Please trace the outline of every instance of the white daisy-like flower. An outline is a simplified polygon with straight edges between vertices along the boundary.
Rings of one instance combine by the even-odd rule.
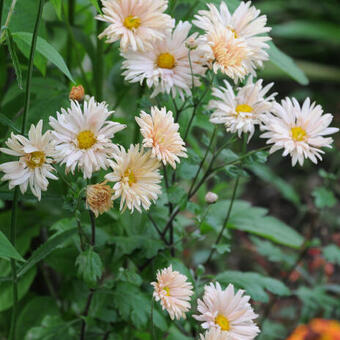
[[[182,318],[186,319],[186,314],[190,309],[191,306],[190,301],[191,297],[193,294],[193,288],[191,283],[187,281],[187,277],[177,271],[173,271],[171,264],[169,267],[157,272],[157,282],[152,282],[151,284],[154,288],[153,296],[156,301],[160,301],[163,310],[167,310],[172,320]]]
[[[144,149],[140,150],[140,145],[131,145],[128,151],[127,151],[122,147],[113,155],[114,161],[110,161],[113,172],[106,175],[105,178],[109,181],[116,182],[113,188],[114,192],[113,199],[121,198],[120,205],[120,210],[125,210],[127,208],[133,212],[136,208],[140,213],[142,207],[146,210],[148,210],[153,200],[154,203],[161,193],[161,186],[159,185],[162,177],[159,172],[160,162],[156,159],[151,157],[151,151],[144,152]]]
[[[268,139],[266,144],[273,144],[269,152],[272,153],[280,149],[284,149],[283,156],[291,155],[293,167],[298,162],[302,166],[305,159],[309,158],[312,162],[316,164],[318,160],[322,160],[321,154],[323,154],[322,147],[326,147],[330,148],[333,141],[332,137],[325,137],[325,136],[338,132],[338,128],[329,127],[333,117],[331,113],[324,114],[321,106],[311,102],[308,97],[301,107],[295,98],[287,98],[281,101],[281,105],[276,103],[274,107],[274,114],[267,115],[264,120],[264,124],[262,129],[267,131],[260,137]]]
[[[176,162],[180,163],[179,157],[187,157],[185,144],[178,131],[180,125],[174,122],[173,113],[170,111],[167,112],[166,108],[159,109],[156,107],[151,107],[151,115],[143,111],[141,113],[140,117],[135,118],[141,129],[141,133],[144,137],[143,142],[143,146],[147,148],[151,148],[152,156],[163,162],[165,166],[168,162],[175,170],[176,166]]]
[[[197,320],[203,322],[201,326],[205,329],[217,328],[221,331],[223,335],[228,336],[228,340],[253,340],[259,332],[259,329],[253,321],[257,316],[249,303],[250,297],[244,294],[244,290],[238,290],[236,294],[235,293],[233,284],[229,284],[227,288],[223,290],[218,282],[216,282],[216,287],[213,283],[205,286],[205,290],[203,300],[198,299],[198,311],[202,314],[192,316]]]
[[[0,170],[5,173],[1,180],[4,181],[9,181],[9,189],[19,185],[21,192],[25,193],[29,185],[32,192],[40,201],[41,197],[41,191],[46,191],[49,183],[48,179],[58,180],[58,179],[52,172],[56,170],[52,166],[55,149],[54,143],[50,130],[42,134],[43,122],[41,119],[36,126],[31,125],[27,138],[21,135],[16,135],[12,133],[10,138],[6,142],[7,148],[0,148],[0,151],[7,154],[20,157],[18,161],[12,161],[0,165]]]
[[[169,15],[164,13],[168,5],[168,0],[102,0],[103,8],[102,7],[103,15],[96,16],[96,19],[109,23],[109,25],[99,36],[99,38],[106,37],[106,42],[111,43],[120,40],[120,48],[125,51],[129,48],[135,51],[143,51],[152,49],[152,42],[164,39],[166,35],[174,26],[174,21]]]
[[[267,42],[272,39],[264,34],[272,29],[266,26],[267,19],[265,15],[260,15],[260,11],[253,6],[251,6],[251,2],[242,2],[232,15],[231,14],[225,2],[222,2],[219,10],[212,4],[207,5],[209,10],[203,10],[198,12],[199,14],[195,16],[194,24],[205,31],[205,48],[209,54],[206,57],[211,60],[214,72],[217,72],[219,69],[235,81],[242,79],[249,73],[255,76],[255,68],[263,66],[263,62],[269,58],[265,50],[269,48]]]
[[[200,81],[196,75],[205,73],[205,69],[202,65],[201,58],[201,54],[196,50],[190,51],[191,68],[189,58],[189,49],[186,43],[193,36],[187,37],[191,28],[191,24],[187,22],[179,22],[172,33],[167,34],[166,38],[161,41],[154,43],[152,50],[144,53],[131,51],[122,54],[125,59],[123,65],[125,79],[133,83],[138,82],[142,84],[145,79],[148,88],[155,87],[151,97],[153,97],[160,93],[172,94],[174,98],[178,92],[183,100],[184,94],[191,95],[191,89],[194,81],[194,86],[200,85]]]
[[[249,133],[248,142],[254,134],[256,125],[260,125],[265,114],[270,113],[274,104],[275,93],[265,97],[273,85],[273,83],[269,84],[264,87],[262,86],[263,81],[259,80],[254,84],[251,76],[246,84],[246,85],[237,89],[237,95],[234,91],[233,88],[228,81],[224,81],[225,87],[213,88],[212,95],[217,98],[210,101],[209,108],[214,111],[210,118],[210,121],[215,124],[224,124],[227,132],[237,133],[240,138],[242,133]]]
[[[200,340],[230,340],[230,338],[227,333],[220,330],[220,329],[214,328],[209,329],[204,335],[202,334],[200,334]]]
[[[83,173],[84,178],[91,178],[93,172],[103,169],[107,169],[109,165],[109,160],[118,148],[111,140],[116,132],[120,131],[126,127],[126,126],[119,123],[107,120],[113,112],[108,110],[108,105],[104,102],[98,104],[92,96],[90,99],[84,101],[83,108],[77,101],[71,101],[71,107],[66,110],[62,108],[61,113],[57,112],[57,119],[50,117],[49,123],[54,130],[53,132],[57,146],[56,147],[57,154],[55,159],[59,162],[66,165],[66,172],[74,172],[77,166]]]

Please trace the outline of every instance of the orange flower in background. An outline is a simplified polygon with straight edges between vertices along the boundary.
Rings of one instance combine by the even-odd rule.
[[[333,320],[318,319],[314,319],[307,325],[302,325],[298,326],[295,330],[286,340],[340,340],[340,322]]]

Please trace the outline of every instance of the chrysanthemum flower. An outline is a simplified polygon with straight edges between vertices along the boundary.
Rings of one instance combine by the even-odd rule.
[[[164,39],[166,34],[174,27],[174,20],[168,15],[163,12],[167,9],[168,1],[166,0],[102,0],[103,8],[103,15],[99,15],[95,18],[102,21],[108,22],[109,26],[99,35],[99,38],[107,37],[106,42],[111,43],[120,40],[121,49],[125,51],[129,48],[135,51],[140,51],[151,50],[153,41],[158,41]]]
[[[175,170],[176,166],[176,162],[180,162],[179,156],[187,158],[185,144],[178,131],[180,126],[175,122],[171,111],[167,111],[165,107],[159,109],[156,107],[151,107],[151,115],[143,111],[141,113],[140,117],[136,117],[136,120],[141,129],[141,133],[144,137],[143,142],[143,147],[151,148],[152,156],[160,161],[161,160],[165,166],[168,162]]]
[[[328,127],[332,121],[333,117],[330,113],[324,114],[321,106],[314,103],[316,102],[311,103],[308,97],[301,107],[295,98],[287,98],[281,101],[281,105],[277,103],[274,106],[274,114],[267,115],[264,120],[263,130],[268,130],[260,137],[268,139],[266,144],[273,144],[269,152],[272,153],[280,149],[284,149],[283,156],[287,156],[289,154],[292,158],[292,163],[293,167],[297,162],[302,166],[305,158],[309,158],[313,163],[317,163],[318,159],[322,160],[321,154],[323,154],[322,147],[326,147],[330,148],[333,141],[332,137],[323,137],[338,132],[339,128],[334,128]]]
[[[153,97],[160,93],[172,94],[175,98],[177,91],[182,98],[184,98],[184,94],[191,95],[191,89],[193,80],[192,73],[194,74],[194,87],[200,84],[197,74],[203,74],[205,70],[200,61],[201,56],[197,50],[192,50],[190,54],[192,74],[189,59],[189,49],[186,44],[187,40],[193,36],[187,38],[192,25],[187,22],[179,22],[172,33],[167,34],[166,38],[161,41],[154,43],[151,50],[145,53],[129,51],[121,54],[126,59],[123,63],[124,73],[125,79],[133,83],[138,82],[142,84],[145,79],[148,88],[155,87],[151,97]]]
[[[231,339],[226,332],[224,332],[219,329],[215,328],[211,328],[211,329],[207,331],[204,335],[202,334],[200,334],[200,339],[203,340],[229,340]]]
[[[162,177],[159,173],[159,168],[160,164],[158,160],[151,157],[151,151],[146,152],[137,145],[131,145],[128,151],[127,151],[122,147],[113,155],[114,161],[110,161],[113,172],[106,175],[105,178],[109,181],[116,182],[113,188],[114,192],[113,199],[121,198],[120,205],[120,210],[125,210],[127,208],[133,212],[135,208],[141,213],[141,207],[148,211],[152,201],[155,202],[158,196],[161,192],[161,186],[159,185]]]
[[[0,171],[2,171],[6,174],[2,177],[2,181],[9,181],[9,188],[11,189],[19,184],[22,193],[25,193],[29,185],[32,192],[40,201],[41,197],[41,191],[46,191],[49,183],[48,179],[58,180],[58,179],[52,172],[55,170],[52,165],[55,147],[51,133],[51,131],[48,131],[44,134],[42,134],[43,121],[41,119],[36,126],[32,125],[28,134],[28,138],[20,135],[11,134],[11,137],[7,140],[6,144],[8,148],[0,148],[0,151],[7,154],[20,157],[18,161],[12,161],[0,165]]]
[[[109,165],[109,160],[117,149],[117,146],[111,141],[115,133],[127,127],[119,123],[106,120],[114,111],[108,111],[107,103],[97,103],[93,97],[88,100],[84,100],[83,109],[78,102],[71,101],[71,107],[66,110],[62,108],[61,113],[57,112],[57,119],[50,117],[50,124],[54,131],[53,133],[56,141],[57,161],[66,165],[66,172],[74,172],[77,166],[83,172],[84,178],[91,178],[92,173],[101,169],[106,169]]]
[[[206,49],[210,49],[211,57],[206,57],[212,60],[213,69],[216,73],[220,69],[235,81],[242,79],[249,73],[255,75],[255,68],[263,66],[263,61],[268,60],[268,53],[264,50],[270,48],[266,42],[272,38],[263,35],[272,29],[265,26],[267,20],[265,15],[260,16],[260,11],[251,5],[251,1],[246,3],[242,2],[232,15],[231,15],[225,2],[222,2],[219,10],[212,4],[207,5],[209,9],[200,11],[193,23],[206,32],[205,39]]]
[[[228,336],[228,339],[237,340],[249,340],[254,339],[259,332],[259,329],[256,325],[253,320],[257,317],[249,303],[250,297],[245,295],[243,290],[240,290],[235,294],[233,285],[229,284],[227,288],[223,291],[218,281],[215,287],[213,283],[209,285],[205,286],[205,290],[203,300],[198,299],[198,311],[202,314],[192,316],[196,319],[203,322],[202,327],[205,329],[216,328],[222,331],[223,335]]]
[[[105,182],[92,185],[88,185],[86,189],[86,204],[89,209],[94,213],[96,217],[111,209],[113,205],[112,197],[114,192],[112,188],[108,185],[106,185],[106,180]]]
[[[187,281],[187,277],[177,271],[173,271],[171,264],[169,267],[157,272],[157,282],[152,282],[151,284],[154,288],[153,296],[156,301],[160,301],[163,310],[167,310],[172,320],[182,318],[186,319],[186,312],[188,312],[191,306],[190,301],[192,294],[193,296],[192,284]]]
[[[266,98],[265,97],[273,85],[273,83],[269,84],[264,87],[262,85],[262,80],[258,80],[255,84],[253,81],[251,77],[250,77],[246,85],[237,89],[237,94],[235,94],[232,86],[225,80],[225,87],[213,88],[212,94],[217,99],[210,101],[209,106],[210,109],[215,110],[211,116],[210,121],[215,124],[224,124],[227,132],[237,133],[240,138],[242,133],[249,133],[248,142],[254,133],[256,125],[261,123],[263,115],[271,112],[273,106],[276,93],[272,94]]]

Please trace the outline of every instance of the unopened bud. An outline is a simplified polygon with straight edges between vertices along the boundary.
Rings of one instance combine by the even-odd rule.
[[[99,184],[91,185],[87,186],[86,193],[86,204],[89,209],[94,213],[96,217],[112,208],[113,206],[112,196],[114,191],[109,185],[106,185],[106,181]]]
[[[77,85],[79,86],[73,86],[70,92],[69,97],[72,100],[79,101],[77,102],[83,101],[85,95],[85,91],[83,86],[81,85]]]
[[[214,204],[218,199],[218,195],[212,192],[208,192],[205,197],[205,199],[206,203],[210,204]]]
[[[191,50],[195,50],[198,46],[198,44],[195,37],[191,37],[187,39],[185,45],[187,48]]]

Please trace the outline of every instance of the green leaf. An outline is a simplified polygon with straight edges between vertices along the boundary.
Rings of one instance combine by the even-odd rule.
[[[62,0],[50,0],[55,9],[58,19],[61,20],[62,18]]]
[[[303,237],[292,228],[276,218],[267,215],[267,210],[259,207],[252,207],[247,201],[237,200],[234,203],[230,218],[228,225],[228,228],[236,229],[254,234],[268,239],[274,242],[294,248],[300,248],[304,241]],[[229,206],[230,202],[229,200],[225,201],[220,201],[211,206],[209,213],[206,219],[206,223],[210,225],[218,232],[219,232]]]
[[[18,277],[20,277],[36,264],[45,258],[62,244],[77,232],[77,228],[74,228],[55,235],[50,238],[42,245],[38,249],[34,251],[32,255],[29,259],[18,271]]]
[[[271,62],[281,69],[281,70],[290,75],[290,77],[294,79],[299,83],[303,85],[307,85],[309,83],[308,79],[302,70],[294,63],[293,59],[288,56],[276,47],[273,42],[269,42],[270,48],[268,52],[270,59]]]
[[[217,253],[221,255],[226,253],[230,252],[230,245],[228,244],[220,244],[212,246],[216,249]]]
[[[12,307],[13,303],[12,282],[4,282],[0,284],[0,312],[4,311]],[[29,289],[35,277],[36,273],[36,268],[33,268],[29,271],[18,280],[18,301],[22,299],[25,296]]]
[[[267,277],[254,272],[245,272],[231,271],[227,271],[217,275],[216,280],[221,283],[228,284],[230,283],[234,285],[239,288],[245,289],[246,293],[250,295],[255,301],[269,302],[269,297],[266,291],[267,290],[274,294],[281,296],[287,296],[291,294],[290,290],[285,284],[280,281],[273,278]]]
[[[94,251],[92,247],[78,255],[76,262],[76,266],[78,267],[78,276],[82,278],[88,285],[92,287],[96,284],[98,279],[102,276],[103,264],[99,255]]]
[[[73,78],[62,57],[57,50],[44,39],[38,36],[36,49],[40,53],[48,60],[54,64],[62,72],[74,83],[75,82]],[[15,42],[19,41],[25,44],[28,50],[30,49],[32,38],[32,34],[28,32],[16,32],[12,34]]]
[[[318,187],[313,190],[312,194],[315,200],[315,205],[319,208],[321,209],[327,207],[333,207],[336,203],[337,202],[333,192],[328,189],[324,187]]]
[[[18,86],[21,89],[23,89],[22,82],[22,75],[21,68],[17,55],[16,50],[16,46],[13,40],[12,34],[11,33],[9,29],[8,28],[5,30],[7,45],[9,50],[10,56],[12,60],[14,68],[16,75]]]
[[[5,116],[4,114],[0,113],[0,123],[11,128],[16,132],[20,133],[21,132],[10,119]]]
[[[22,257],[13,246],[2,231],[0,231],[0,258],[3,258],[7,260],[11,258],[17,260],[21,261],[25,261]]]
[[[97,0],[89,0],[96,9],[98,13],[102,13],[101,9],[100,8]]]
[[[340,265],[340,247],[337,246],[333,244],[334,245],[329,245],[323,248],[323,255],[326,260],[331,263]]]

